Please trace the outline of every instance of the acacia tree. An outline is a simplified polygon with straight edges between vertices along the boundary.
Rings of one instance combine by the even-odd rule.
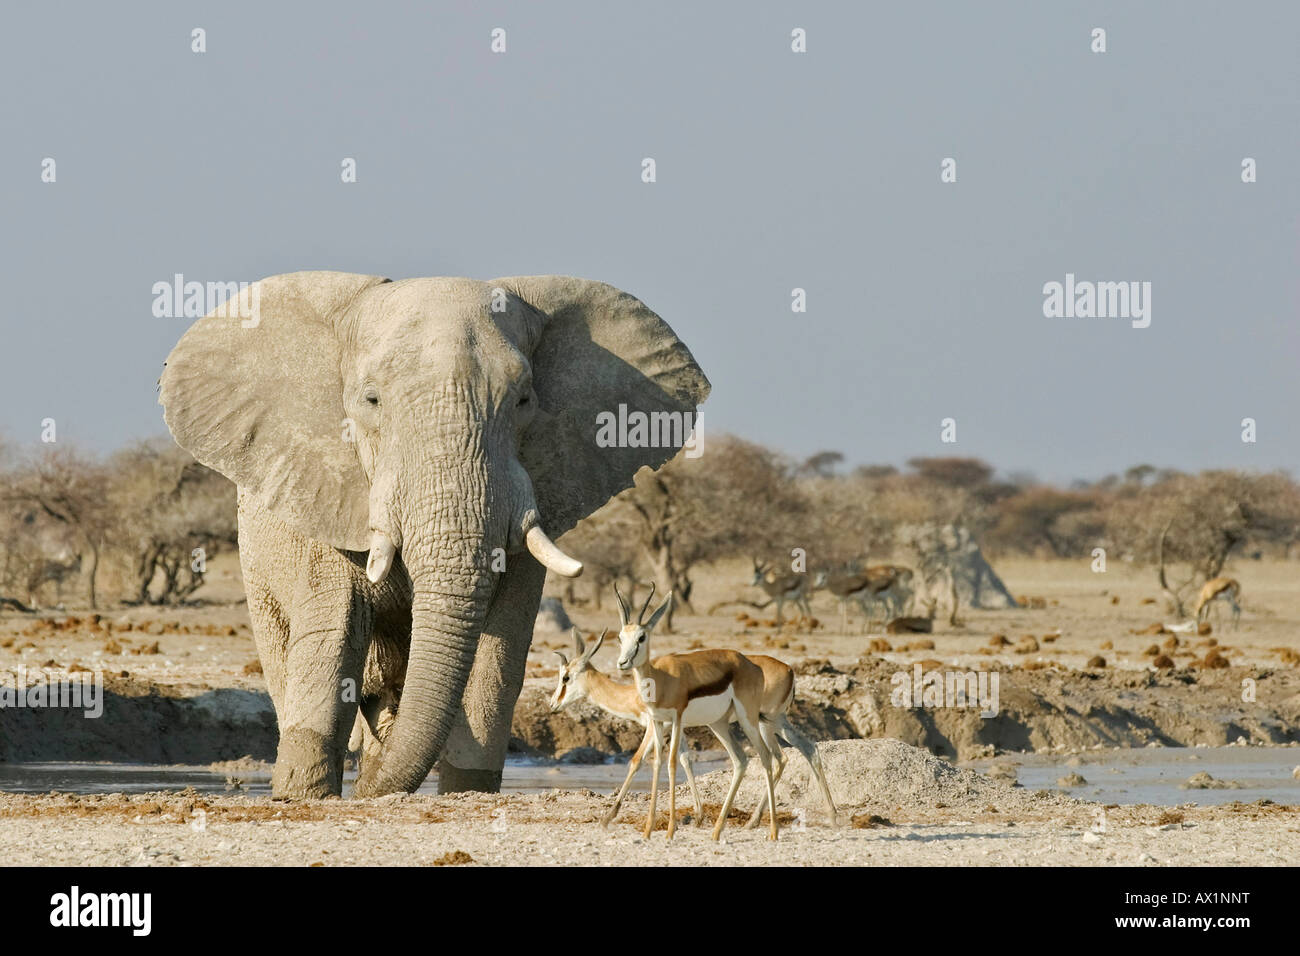
[[[1300,525],[1300,500],[1293,482],[1284,474],[1257,475],[1238,471],[1206,471],[1197,476],[1165,473],[1153,483],[1116,500],[1111,506],[1107,529],[1108,537],[1138,561],[1156,567],[1157,581],[1174,613],[1185,617],[1188,597],[1204,582],[1221,574],[1228,559],[1251,541],[1286,541],[1294,538]],[[1175,565],[1183,565],[1182,577],[1172,577]]]
[[[860,565],[871,551],[890,542],[893,530],[893,522],[887,507],[889,474],[875,476],[863,468],[847,476],[814,476],[800,478],[797,489],[804,501],[806,546],[811,567],[820,570]]]
[[[110,497],[115,518],[114,541],[130,563],[134,585],[133,602],[154,604],[178,603],[190,597],[203,583],[207,559],[236,544],[235,489],[230,481],[195,461],[190,454],[166,439],[144,442],[116,454],[110,463]],[[155,580],[160,580],[158,593],[152,592]]]
[[[75,544],[77,555],[76,567],[86,573],[87,601],[91,608],[98,607],[97,580],[101,559],[107,545],[112,523],[111,509],[107,499],[108,477],[105,468],[98,462],[70,448],[48,446],[41,454],[13,471],[3,498],[8,506],[17,508],[28,524],[44,520],[64,529]]]
[[[642,554],[661,594],[672,589],[678,605],[695,614],[691,599],[693,584],[690,573],[697,565],[748,551],[765,551],[797,540],[805,503],[793,485],[790,463],[770,449],[725,434],[710,438],[702,456],[693,459],[681,453],[656,472],[642,468],[633,485],[611,503],[616,515],[633,526]],[[665,630],[672,631],[672,607],[664,619]]]
[[[559,541],[566,552],[580,556],[585,568],[583,577],[590,583],[592,607],[596,610],[602,610],[604,593],[617,581],[629,592],[633,594],[643,559],[638,526],[629,511],[613,501],[585,519]],[[565,602],[571,605],[577,605],[573,579],[565,579]]]
[[[1045,550],[1054,557],[1075,556],[1097,539],[1104,526],[1104,516],[1097,510],[1098,500],[1096,494],[1083,491],[1064,491],[1046,486],[1033,486],[998,502],[993,509],[993,522],[984,540],[992,549],[1016,550],[1031,554]]]

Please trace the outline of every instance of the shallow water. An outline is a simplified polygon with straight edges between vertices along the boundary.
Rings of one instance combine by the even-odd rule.
[[[1300,764],[1300,748],[1210,747],[1125,749],[1090,752],[1078,755],[1078,766],[1068,765],[1071,755],[1013,754],[965,765],[984,772],[994,762],[1018,763],[1018,781],[1027,789],[1060,790],[1074,797],[1106,803],[1174,806],[1181,804],[1213,805],[1269,799],[1279,804],[1300,804],[1300,780],[1293,779],[1292,769]],[[68,792],[77,794],[138,793],[192,788],[202,793],[264,797],[270,795],[270,771],[242,771],[233,775],[239,782],[230,782],[228,774],[199,766],[108,763],[0,763],[0,791],[24,793]],[[560,789],[590,789],[601,795],[613,793],[625,777],[627,764],[622,759],[601,764],[564,764],[521,758],[508,761],[504,771],[503,792],[534,793]],[[1216,779],[1240,783],[1239,789],[1180,789],[1180,784],[1203,770]],[[695,760],[698,775],[730,766],[725,759]],[[1072,772],[1081,774],[1088,783],[1077,787],[1059,788],[1056,780]],[[633,784],[633,790],[649,791],[649,771],[644,765]],[[421,786],[419,793],[436,794],[436,777]],[[346,774],[345,793],[356,774]],[[666,785],[666,771],[662,771],[661,788]]]
[[[1217,805],[1238,801],[1249,803],[1265,798],[1280,804],[1300,804],[1300,782],[1291,775],[1300,762],[1300,748],[1223,746],[1219,747],[1117,749],[1079,753],[1077,765],[1067,765],[1072,755],[1038,754],[1010,754],[991,760],[976,761],[964,766],[985,772],[993,763],[1019,763],[1017,781],[1027,789],[1058,790],[1073,797],[1106,803],[1170,806],[1182,804]],[[1241,785],[1236,789],[1181,789],[1189,778],[1203,771],[1216,779]],[[1080,774],[1087,782],[1079,787],[1059,787],[1057,781],[1071,772]]]
[[[204,766],[81,762],[32,762],[28,763],[0,763],[0,791],[15,793],[47,793],[53,791],[78,794],[138,793],[179,790],[190,787],[201,793],[268,797],[271,791],[270,771],[215,772]],[[590,789],[600,793],[617,791],[626,774],[627,762],[621,761],[599,764],[563,764],[523,759],[508,761],[503,774],[503,792],[520,793],[547,792],[554,789]],[[696,760],[694,767],[700,775],[729,765],[727,760]],[[647,767],[643,765],[631,789],[649,792],[650,779]],[[437,794],[436,776],[429,778],[417,792],[424,794]],[[356,777],[355,772],[345,773],[345,794]],[[667,770],[661,771],[661,789],[667,785]],[[679,782],[684,782],[684,775],[678,770]]]

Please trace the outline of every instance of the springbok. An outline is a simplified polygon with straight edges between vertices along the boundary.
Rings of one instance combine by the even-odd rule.
[[[911,599],[913,571],[909,568],[895,565],[880,565],[867,568],[865,573],[871,583],[870,600],[884,602],[887,616],[899,617]]]
[[[66,579],[75,577],[80,573],[82,564],[82,555],[71,555],[66,549],[54,558],[38,557],[28,569],[25,581],[29,604],[34,608],[38,606],[38,601],[43,585],[49,582],[54,582],[56,606],[63,603],[62,593]]]
[[[647,725],[649,715],[633,684],[617,682],[595,668],[590,661],[605,639],[605,632],[592,644],[586,646],[575,627],[573,633],[576,656],[570,661],[562,652],[554,651],[563,664],[551,702],[551,712],[557,712],[573,702],[586,698],[615,716],[636,721],[646,727],[645,736],[632,758],[626,777],[602,823],[606,827],[615,817],[646,752],[653,744],[653,736]],[[775,760],[774,786],[778,784],[788,763],[778,737],[800,751],[814,772],[826,803],[832,827],[837,825],[838,816],[815,744],[796,730],[789,722],[788,713],[795,692],[793,668],[781,661],[767,655],[744,655],[763,671],[764,690],[759,729]],[[695,781],[689,749],[683,748],[679,755],[680,763],[687,777],[695,807],[695,824],[703,824],[702,807]],[[745,828],[757,826],[766,803],[764,795]]]
[[[817,573],[814,583],[814,589],[827,589],[836,598],[840,611],[841,631],[848,633],[848,604],[852,601],[862,606],[865,614],[867,609],[864,601],[869,591],[869,581],[865,572],[849,570],[838,572],[822,570]]]
[[[668,761],[670,810],[667,837],[671,840],[676,826],[675,798],[676,788],[675,772],[683,726],[708,725],[727,751],[733,765],[733,777],[712,833],[713,839],[719,839],[745,771],[747,758],[731,739],[730,723],[737,722],[758,756],[765,772],[770,823],[769,840],[779,838],[773,776],[773,758],[758,726],[765,692],[762,668],[734,650],[709,650],[666,655],[651,662],[649,644],[650,633],[671,604],[672,591],[646,622],[643,618],[654,592],[648,596],[635,622],[630,620],[630,610],[616,586],[621,615],[619,670],[633,672],[637,693],[651,714],[648,731],[653,734],[654,766],[649,811],[643,836],[648,839],[653,829],[663,745],[661,724],[671,723]]]
[[[887,616],[895,617],[904,609],[912,594],[910,583],[913,575],[912,569],[891,565],[871,566],[862,571],[848,571],[837,573],[826,571],[819,572],[815,580],[815,588],[825,588],[835,596],[840,606],[842,630],[847,631],[847,606],[850,601],[855,602],[861,607],[865,618],[864,627],[869,627],[872,616],[871,607],[876,601],[884,601]]]
[[[793,602],[807,618],[812,616],[811,608],[807,598],[808,586],[808,575],[793,572],[787,573],[779,573],[767,563],[753,559],[754,574],[751,584],[760,588],[777,604],[776,620],[779,625],[783,620],[783,605],[788,601]]]
[[[1208,617],[1211,604],[1216,601],[1227,601],[1231,607],[1234,629],[1238,628],[1241,611],[1238,601],[1240,597],[1240,585],[1234,578],[1221,576],[1208,580],[1200,590],[1195,606],[1195,614],[1198,625],[1204,617]]]
[[[605,826],[613,820],[653,738],[648,725],[652,718],[633,683],[615,681],[591,665],[590,661],[602,645],[607,633],[603,631],[598,639],[588,646],[575,626],[572,630],[576,655],[571,661],[561,651],[553,651],[562,663],[556,689],[550,701],[551,712],[557,712],[573,703],[587,698],[613,716],[635,721],[645,727],[646,732],[630,763],[626,777],[618,793],[613,807],[601,822]],[[689,748],[683,748],[679,754],[680,762],[689,783],[695,808],[695,822],[697,826],[703,824],[703,812],[694,776]]]

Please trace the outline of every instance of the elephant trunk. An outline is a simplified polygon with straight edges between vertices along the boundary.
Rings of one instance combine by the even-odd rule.
[[[400,516],[400,528],[374,533],[368,569],[371,579],[382,578],[392,563],[395,537],[412,582],[412,620],[410,652],[397,716],[377,765],[364,765],[353,795],[363,797],[417,789],[438,760],[458,716],[500,567],[493,568],[496,549],[517,550],[524,545],[547,567],[572,577],[583,567],[552,543],[539,526],[532,485],[517,462],[492,476],[482,457],[470,464],[448,467],[445,460],[418,470],[421,474],[438,476],[431,493],[417,497],[434,503],[428,514]]]
[[[472,572],[464,575],[459,588],[413,579],[412,641],[405,680],[397,716],[377,769],[359,779],[353,795],[364,797],[417,789],[438,760],[458,714],[490,599],[494,574]]]
[[[504,489],[494,485],[482,455],[449,465],[445,455],[435,462],[408,462],[402,474],[424,490],[396,494],[377,515],[372,503],[372,520],[380,515],[398,519],[394,528],[373,534],[368,573],[373,580],[384,575],[391,564],[394,539],[400,543],[402,558],[412,581],[412,608],[410,652],[398,712],[378,762],[364,766],[353,795],[363,797],[417,789],[437,761],[457,716],[497,577],[491,565],[492,548],[506,543],[508,514],[497,514]],[[423,503],[402,508],[395,505],[401,501]]]

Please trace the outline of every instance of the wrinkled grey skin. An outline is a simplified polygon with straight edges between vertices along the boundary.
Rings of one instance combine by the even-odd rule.
[[[172,351],[159,384],[165,419],[178,443],[238,484],[241,560],[255,637],[281,731],[272,789],[277,798],[340,795],[344,757],[359,707],[367,733],[356,796],[415,790],[438,762],[440,790],[498,790],[513,713],[546,569],[524,549],[525,534],[536,525],[555,538],[631,483],[638,468],[663,464],[675,448],[598,448],[595,416],[626,402],[630,410],[694,413],[710,387],[689,352],[662,320],[634,298],[601,283],[566,277],[389,280],[345,273],[307,272],[270,277],[240,298],[250,317],[219,310],[195,323]],[[388,562],[376,542],[392,542],[399,554]]]

